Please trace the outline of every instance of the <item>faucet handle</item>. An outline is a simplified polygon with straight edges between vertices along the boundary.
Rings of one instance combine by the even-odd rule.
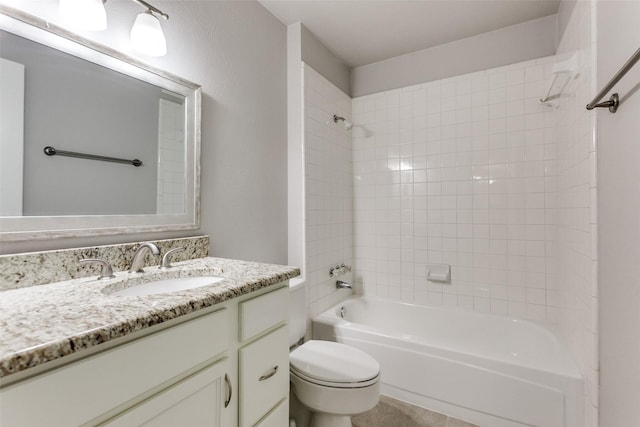
[[[101,271],[99,277],[98,275],[98,280],[115,278],[115,275],[113,273],[112,266],[108,262],[101,259],[81,259],[78,261],[82,264],[93,263],[98,263],[101,267]]]
[[[181,251],[186,249],[183,247],[177,247],[167,251],[163,256],[161,262],[160,269],[168,269],[172,267],[170,263],[170,259],[172,254],[178,251]]]
[[[344,264],[346,263],[342,263],[334,267],[330,268],[330,269],[329,273],[330,277],[337,277],[345,274],[352,271],[352,267],[347,265]]]
[[[329,272],[329,276],[331,277],[335,277],[338,276],[339,265],[334,266],[336,267],[331,267]]]

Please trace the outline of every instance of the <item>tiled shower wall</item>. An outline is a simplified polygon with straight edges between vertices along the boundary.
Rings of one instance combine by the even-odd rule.
[[[558,315],[558,295],[548,279],[550,243],[552,239],[555,204],[555,109],[540,103],[550,81],[553,58],[549,57],[366,96],[353,99],[354,223],[356,278],[357,290],[362,293],[412,302],[460,306],[476,310],[536,319],[555,321]],[[426,281],[426,265],[451,264],[451,284],[438,284]]]
[[[185,151],[184,106],[179,103],[161,98],[159,105],[159,114],[158,143],[159,147],[157,193],[157,205],[156,210],[158,214],[183,214],[185,210],[185,182],[186,178],[185,163]]]
[[[557,56],[560,61],[575,54],[578,60],[578,75],[567,87],[558,103],[557,116],[557,205],[555,238],[550,253],[556,263],[550,277],[557,292],[558,324],[573,354],[584,377],[585,409],[585,427],[598,426],[598,323],[596,173],[595,112],[586,111],[585,105],[599,89],[595,85],[595,56],[594,37],[595,1],[582,1],[575,4],[567,28],[560,41]]]
[[[594,91],[591,69],[593,2],[578,2],[559,46],[559,57],[550,57],[353,99],[349,98],[311,68],[304,65],[306,248],[310,315],[314,317],[349,294],[336,290],[327,270],[339,262],[354,263],[354,274],[342,279],[353,280],[357,292],[413,302],[449,305],[558,323],[585,378],[586,427],[597,426],[598,351],[597,346],[596,152],[593,137],[594,115],[583,110],[586,101]],[[552,83],[552,64],[580,50],[578,76],[569,83],[560,99],[546,106],[538,102]],[[452,265],[452,283],[437,284],[426,281],[426,265],[444,263]],[[334,113],[350,119],[352,106],[354,126],[350,133],[330,120]]]
[[[308,287],[309,313],[311,317],[316,316],[349,295],[348,291],[335,289],[336,278],[329,277],[329,269],[338,264],[353,265],[353,216],[352,205],[353,195],[351,139],[350,132],[346,131],[342,122],[334,123],[333,118],[334,113],[351,121],[351,99],[308,65],[303,64],[304,107],[305,211],[306,278]],[[350,272],[339,279],[350,283],[353,276]]]

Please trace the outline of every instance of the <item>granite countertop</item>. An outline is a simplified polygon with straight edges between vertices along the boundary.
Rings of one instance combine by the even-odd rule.
[[[145,273],[134,278],[125,272],[116,273],[116,279],[96,280],[96,276],[0,292],[0,378],[25,370],[146,328],[286,280],[300,274],[299,268],[210,257],[175,263],[171,270],[160,272],[155,266],[147,267]],[[226,279],[215,284],[183,291],[145,296],[111,296],[103,292],[105,288],[112,290],[160,279],[204,275],[215,275]]]

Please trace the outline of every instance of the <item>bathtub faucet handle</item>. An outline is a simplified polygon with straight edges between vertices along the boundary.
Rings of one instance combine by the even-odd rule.
[[[330,277],[335,277],[339,274],[337,274],[337,269],[338,271],[339,267],[337,264],[335,267],[331,267],[329,273]]]
[[[349,283],[339,280],[337,281],[336,282],[336,288],[339,289],[352,289],[352,285]]]
[[[346,273],[351,272],[352,269],[351,266],[348,266],[343,263],[340,264],[330,268],[330,272],[329,273],[330,277],[335,277],[346,274]]]

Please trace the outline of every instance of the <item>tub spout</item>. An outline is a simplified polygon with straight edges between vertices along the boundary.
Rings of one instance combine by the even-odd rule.
[[[352,285],[349,283],[339,280],[337,281],[336,282],[336,288],[339,289],[352,289]]]

